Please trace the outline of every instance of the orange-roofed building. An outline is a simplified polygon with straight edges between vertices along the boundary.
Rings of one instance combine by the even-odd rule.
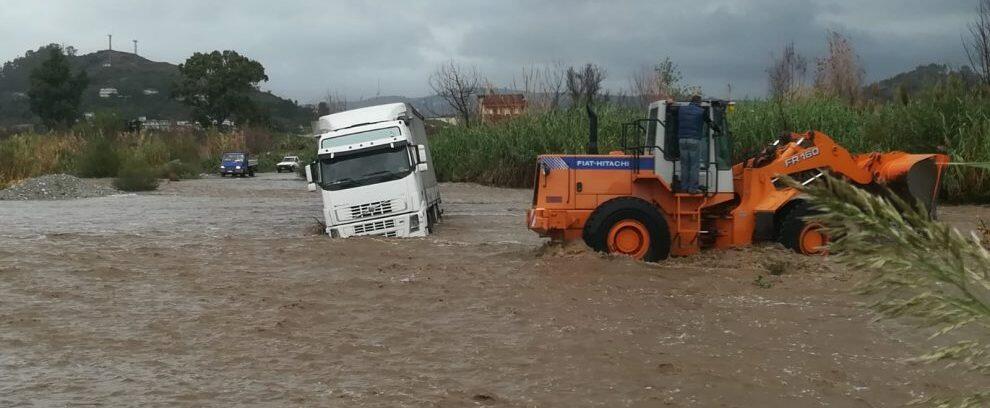
[[[488,94],[478,96],[479,118],[484,122],[494,122],[520,115],[524,112],[527,106],[527,102],[524,94]]]

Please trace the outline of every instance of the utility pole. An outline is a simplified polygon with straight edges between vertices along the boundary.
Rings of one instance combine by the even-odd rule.
[[[132,40],[134,44],[134,55],[138,55],[138,40]]]

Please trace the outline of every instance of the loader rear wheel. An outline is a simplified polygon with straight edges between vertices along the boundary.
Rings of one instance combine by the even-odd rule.
[[[806,203],[799,203],[790,210],[784,217],[779,235],[780,242],[787,248],[804,255],[823,255],[827,253],[826,245],[828,244],[829,238],[825,231],[824,225],[816,221],[807,221],[802,218],[815,214]]]
[[[666,221],[656,208],[649,203],[638,198],[624,197],[611,200],[598,207],[588,219],[584,227],[583,236],[586,244],[597,251],[630,256],[636,259],[653,262],[665,259],[670,255],[670,235]]]

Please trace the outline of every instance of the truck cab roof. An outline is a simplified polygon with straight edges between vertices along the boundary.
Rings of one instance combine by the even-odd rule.
[[[393,103],[350,110],[320,117],[318,127],[321,132],[336,131],[362,125],[398,120],[413,115],[422,118],[422,116],[410,105],[406,103]]]

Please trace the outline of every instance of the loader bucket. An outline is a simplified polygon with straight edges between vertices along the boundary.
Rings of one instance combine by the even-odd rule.
[[[931,216],[935,215],[939,190],[941,182],[941,177],[949,161],[948,156],[940,154],[909,154],[901,152],[879,154],[874,170],[877,181],[888,188],[909,204],[921,203],[928,211]]]

